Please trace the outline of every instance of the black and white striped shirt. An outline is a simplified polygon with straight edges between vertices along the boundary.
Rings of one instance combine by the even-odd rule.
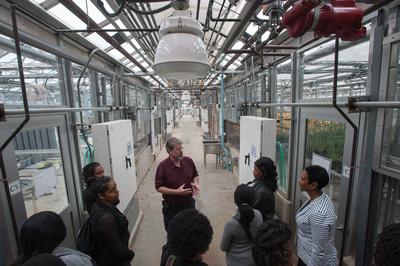
[[[309,200],[301,207],[296,216],[297,230],[297,254],[307,266],[337,266],[338,264],[337,252],[333,242],[334,240],[335,225],[337,217],[336,217],[332,201],[327,194],[322,193],[319,197],[313,200]]]

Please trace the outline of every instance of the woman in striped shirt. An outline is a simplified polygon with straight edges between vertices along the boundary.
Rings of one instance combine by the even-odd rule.
[[[335,229],[336,217],[333,203],[327,194],[322,191],[322,188],[326,186],[329,182],[329,175],[325,169],[316,165],[307,166],[302,172],[298,184],[301,190],[306,192],[310,198],[299,210],[296,216],[297,230],[297,254],[299,258],[298,266],[334,266],[338,265],[337,252],[333,242]]]

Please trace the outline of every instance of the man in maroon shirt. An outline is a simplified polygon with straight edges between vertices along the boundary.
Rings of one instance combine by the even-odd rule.
[[[170,220],[174,217],[174,215],[185,209],[195,208],[195,201],[192,196],[198,194],[199,190],[199,176],[195,165],[192,159],[183,155],[182,148],[182,141],[174,137],[170,137],[166,143],[166,150],[169,156],[158,165],[155,178],[155,187],[158,192],[162,193],[163,199],[164,199],[162,203],[163,207],[162,209],[165,229],[167,231]]]

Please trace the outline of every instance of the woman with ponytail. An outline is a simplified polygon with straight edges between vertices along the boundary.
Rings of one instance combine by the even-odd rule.
[[[222,251],[226,252],[226,260],[227,266],[256,266],[252,257],[253,240],[259,227],[263,221],[261,213],[253,208],[252,206],[255,200],[255,196],[253,190],[246,185],[242,184],[237,187],[234,193],[234,201],[238,208],[236,213],[231,220],[228,221],[225,225],[221,241],[220,247]]]
[[[255,194],[255,202],[253,207],[261,212],[264,221],[267,220],[273,219],[275,215],[275,200],[274,193],[277,189],[277,176],[276,167],[273,161],[269,158],[265,157],[262,157],[255,161],[254,166],[253,175],[255,179],[248,184],[253,190]]]

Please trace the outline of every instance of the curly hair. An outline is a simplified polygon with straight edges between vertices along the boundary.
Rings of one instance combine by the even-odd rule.
[[[253,258],[257,266],[287,266],[292,253],[290,246],[291,232],[287,224],[277,219],[264,221],[260,226],[257,234],[254,240],[253,254]]]
[[[267,157],[262,157],[257,160],[254,163],[258,169],[262,172],[263,176],[262,180],[267,187],[274,192],[278,189],[277,180],[278,175],[277,173],[275,164],[273,160]]]
[[[168,242],[171,246],[172,253],[184,259],[189,259],[206,252],[212,239],[213,230],[207,217],[195,209],[188,209],[180,212],[173,217],[168,227],[167,236]]]
[[[378,240],[376,244],[374,255],[374,260],[373,265],[378,266],[384,266],[388,265],[395,266],[399,266],[400,264],[399,258],[400,254],[400,246],[399,242],[400,236],[400,223],[394,223],[396,224],[391,224],[385,227],[379,235]]]
[[[91,188],[92,192],[98,197],[99,194],[104,194],[107,190],[108,183],[112,181],[113,180],[111,177],[107,176],[103,176],[101,177],[96,179],[95,182],[92,183]]]
[[[82,169],[82,173],[83,181],[85,182],[86,186],[90,186],[95,180],[95,168],[102,165],[99,164],[101,163],[95,162],[91,162],[83,167]]]

